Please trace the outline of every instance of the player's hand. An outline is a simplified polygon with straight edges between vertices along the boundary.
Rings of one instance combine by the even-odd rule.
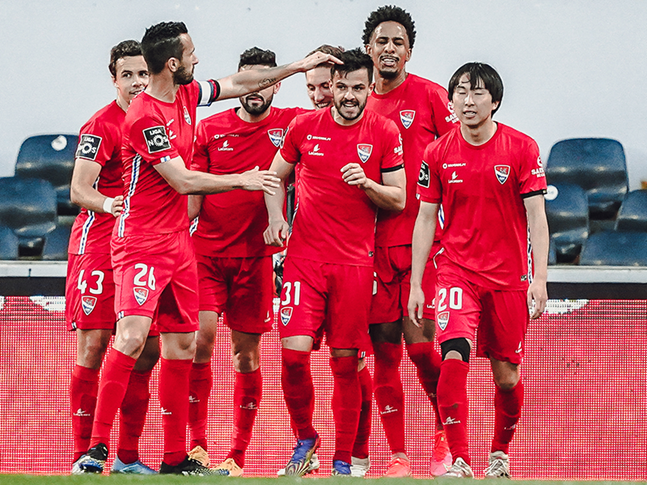
[[[414,323],[417,327],[422,328],[422,322],[425,300],[425,296],[423,290],[419,287],[411,286],[408,304],[408,312],[410,320]]]
[[[294,64],[298,72],[305,72],[314,68],[320,64],[328,62],[328,63],[343,64],[343,62],[334,56],[320,52],[316,52],[295,63]]]
[[[530,313],[530,319],[534,320],[541,316],[545,309],[548,297],[545,281],[533,280],[528,289],[527,296],[527,302]]]
[[[357,186],[361,188],[365,188],[368,184],[369,180],[364,171],[361,165],[357,163],[350,163],[341,168],[343,181],[347,183],[347,184]]]
[[[264,240],[266,245],[275,246],[283,246],[287,238],[289,230],[289,224],[284,220],[279,220],[275,221],[271,221],[266,229],[263,234]]]
[[[116,196],[112,202],[111,209],[111,213],[114,217],[118,217],[121,213],[123,209],[123,205],[124,197],[120,195]]]
[[[267,170],[259,170],[258,165],[253,169],[245,172],[241,174],[242,181],[241,188],[248,191],[257,191],[261,190],[270,195],[275,195],[275,193],[272,189],[278,188],[281,181],[276,175],[276,172]]]

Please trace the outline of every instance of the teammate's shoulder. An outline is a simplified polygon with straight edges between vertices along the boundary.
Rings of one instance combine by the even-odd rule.
[[[536,141],[528,135],[520,131],[502,123],[497,122],[498,128],[501,132],[501,134],[509,139],[521,144],[528,144],[537,145]]]
[[[81,133],[88,130],[92,131],[98,128],[106,128],[112,126],[121,126],[124,120],[126,114],[116,101],[113,101],[102,108],[95,113],[93,115],[81,128]]]
[[[223,123],[229,124],[233,121],[238,118],[236,112],[236,108],[231,108],[224,111],[216,113],[205,118],[199,121],[198,125],[204,128],[215,125],[219,125]]]
[[[413,74],[409,73],[408,78],[411,85],[422,88],[434,93],[447,93],[446,89],[441,85],[429,79]]]

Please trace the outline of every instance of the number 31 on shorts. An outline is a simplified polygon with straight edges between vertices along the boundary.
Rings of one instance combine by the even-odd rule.
[[[291,303],[296,306],[298,306],[300,302],[300,290],[301,284],[299,281],[295,281],[293,285],[291,282],[285,282],[283,287],[284,297],[281,301],[281,305],[290,305]],[[294,291],[292,296],[292,290]]]

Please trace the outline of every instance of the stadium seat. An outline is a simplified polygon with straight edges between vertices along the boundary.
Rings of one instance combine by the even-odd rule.
[[[622,145],[618,141],[604,138],[580,138],[560,141],[552,147],[546,166],[546,176],[549,184],[563,184],[567,183],[581,186],[587,192],[589,207],[590,219],[614,219],[624,197],[628,191],[628,179],[625,156]]]
[[[552,237],[553,236],[550,237],[549,248],[548,261],[548,265],[553,265],[557,264],[557,260],[556,249],[554,241]]]
[[[50,182],[56,190],[58,211],[58,215],[76,215],[80,209],[70,201],[70,185],[72,172],[74,165],[76,147],[78,142],[78,135],[53,134],[51,135],[40,135],[29,137],[22,143],[18,155],[15,170],[15,175],[22,178],[41,178]]]
[[[623,201],[618,214],[615,225],[615,229],[619,231],[638,231],[647,232],[647,190],[636,190],[628,193]]]
[[[18,238],[10,228],[5,226],[0,226],[0,260],[13,260],[18,259],[19,253],[19,249]]]
[[[74,219],[68,216],[68,217],[59,218],[56,228],[52,231],[46,234],[42,254],[42,259],[51,261],[56,260],[62,261],[68,259],[68,246],[72,224]]]
[[[580,265],[595,266],[605,265],[612,266],[647,266],[647,233],[643,232],[617,231],[605,231],[590,235],[583,247],[580,259]]]
[[[546,196],[546,211],[551,238],[554,243],[557,263],[572,263],[580,253],[583,244],[589,233],[589,215],[587,195],[580,186],[572,184],[558,184],[550,186]]]

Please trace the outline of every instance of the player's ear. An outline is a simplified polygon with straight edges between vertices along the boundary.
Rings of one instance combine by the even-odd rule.
[[[375,81],[371,82],[371,83],[369,87],[369,95],[374,91],[375,87]]]
[[[177,71],[180,65],[180,63],[178,59],[174,57],[170,57],[167,61],[166,64],[169,69],[173,73]]]
[[[412,53],[412,49],[410,47],[408,50],[407,48],[406,61],[408,62],[411,58]]]
[[[117,80],[115,76],[111,75],[111,80],[112,78],[113,85],[115,88],[119,88],[119,86],[117,82]]]
[[[365,46],[365,50],[367,55],[372,56],[372,48],[370,44],[366,44]]]
[[[281,86],[281,82],[277,82],[274,86],[273,94],[277,94],[279,91]]]

